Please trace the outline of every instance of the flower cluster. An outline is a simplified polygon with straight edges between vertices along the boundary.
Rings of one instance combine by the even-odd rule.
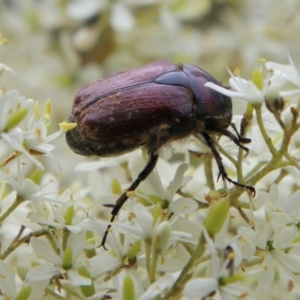
[[[114,223],[109,222],[110,207],[122,195],[131,181],[135,179],[146,163],[144,153],[140,150],[106,161],[90,161],[76,166],[75,171],[87,173],[87,184],[75,182],[68,188],[63,187],[60,180],[63,171],[52,153],[54,147],[51,143],[62,131],[48,135],[52,103],[48,99],[41,114],[39,102],[21,96],[15,91],[0,91],[0,184],[2,247],[0,266],[0,299],[113,299],[136,300],[167,299],[252,299],[279,294],[290,299],[297,298],[300,280],[300,249],[299,134],[299,105],[289,103],[300,94],[300,75],[289,56],[289,65],[284,65],[260,60],[251,80],[242,79],[239,74],[229,72],[231,90],[209,82],[205,85],[232,98],[233,104],[240,99],[247,101],[247,108],[243,116],[234,116],[233,121],[240,130],[240,135],[251,139],[248,155],[225,137],[215,141],[229,177],[246,186],[255,186],[256,194],[245,188],[220,180],[216,183],[217,173],[211,152],[196,153],[200,158],[196,163],[189,152],[182,153],[186,162],[160,159],[155,170],[135,191],[127,193],[129,197]],[[108,226],[110,226],[105,245],[108,250],[98,247]],[[0,73],[13,71],[0,63]],[[67,130],[76,125],[62,123],[62,128]]]

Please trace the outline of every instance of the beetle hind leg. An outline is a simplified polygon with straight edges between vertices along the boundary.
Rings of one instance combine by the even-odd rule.
[[[129,197],[128,198],[127,192],[133,191],[138,187],[140,183],[148,177],[155,167],[158,160],[158,156],[157,151],[151,151],[149,155],[149,159],[146,165],[142,171],[139,174],[137,178],[131,185],[117,200],[115,205],[105,205],[103,206],[109,207],[113,207],[111,214],[112,215],[110,221],[110,223],[114,221],[118,213],[122,207]],[[102,247],[106,250],[105,244],[111,225],[108,225],[103,237],[101,243],[98,247],[104,246]]]

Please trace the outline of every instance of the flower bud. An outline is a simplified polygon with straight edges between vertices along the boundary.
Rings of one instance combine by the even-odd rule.
[[[21,108],[8,118],[8,120],[4,128],[4,131],[7,132],[9,131],[18,125],[26,116],[28,112],[28,108]]]
[[[139,241],[134,242],[132,246],[130,248],[127,253],[127,256],[129,260],[134,259],[137,255],[141,248],[141,240],[137,240]]]
[[[247,277],[247,275],[243,273],[237,273],[239,274],[235,274],[231,276],[227,276],[221,277],[219,279],[219,284],[223,286],[228,284],[232,284],[238,282],[239,282],[245,278]]]
[[[72,268],[73,255],[73,251],[72,248],[68,248],[64,251],[63,258],[63,267],[66,271],[67,270]]]
[[[230,203],[228,199],[227,198],[223,198],[211,207],[209,212],[204,222],[204,225],[208,233],[212,236],[216,235],[222,228],[223,225],[225,221],[230,207]]]
[[[123,282],[123,295],[122,299],[125,300],[134,300],[136,299],[136,295],[135,290],[134,281],[130,275],[126,275]]]
[[[92,285],[85,285],[80,286],[81,290],[81,291],[85,297],[90,297],[94,295],[95,293],[95,288],[93,283],[90,284]],[[78,268],[78,274],[84,277],[91,279],[91,276],[88,270],[85,266],[82,266]]]
[[[68,207],[63,217],[64,217],[65,223],[65,225],[72,225],[72,221],[75,214],[74,207],[74,205],[72,205]]]
[[[45,104],[44,111],[45,109],[45,118],[48,120],[50,120],[52,108],[51,100],[49,99],[48,99]]]
[[[31,287],[29,286],[25,286],[27,287],[22,288],[15,299],[16,300],[27,300],[29,297],[31,293]]]
[[[156,234],[154,238],[154,246],[157,251],[161,251],[166,247],[168,242],[170,238],[171,232],[171,227],[169,223],[170,222],[165,221],[163,222],[157,226],[156,230]]]

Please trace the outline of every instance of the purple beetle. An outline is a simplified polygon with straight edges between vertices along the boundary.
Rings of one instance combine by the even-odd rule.
[[[74,152],[81,155],[107,157],[119,155],[133,150],[139,147],[145,147],[149,154],[149,160],[145,167],[127,191],[134,191],[138,186],[153,170],[157,162],[160,148],[167,143],[182,139],[190,135],[194,135],[209,146],[215,158],[219,168],[220,176],[239,187],[246,188],[255,194],[255,188],[241,184],[229,178],[222,163],[222,161],[211,136],[225,135],[241,148],[247,151],[249,150],[240,143],[250,143],[249,139],[240,136],[236,130],[237,137],[226,128],[231,125],[232,113],[232,103],[230,98],[215,91],[205,86],[206,81],[221,85],[216,79],[202,69],[186,64],[175,64],[165,61],[157,61],[145,66],[121,72],[96,81],[85,87],[76,95],[69,122],[77,122],[77,127],[67,132],[66,139],[69,146]],[[113,206],[111,221],[112,223],[119,211],[128,198],[125,191]],[[105,248],[106,239],[110,226],[109,225],[100,244]]]

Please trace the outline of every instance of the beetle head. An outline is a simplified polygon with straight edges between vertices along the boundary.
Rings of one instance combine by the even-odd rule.
[[[90,148],[87,144],[87,140],[85,136],[84,137],[77,125],[75,128],[66,132],[66,141],[69,147],[76,153],[80,155],[86,156],[90,156],[93,155],[93,154]],[[69,117],[68,122],[73,123],[77,122],[73,114],[72,113]]]
[[[189,65],[183,65],[183,70],[187,75],[189,79],[189,85],[193,92],[197,108],[196,109],[196,119],[204,123],[205,130],[212,131],[218,131],[217,128],[220,127],[226,128],[230,125],[232,116],[232,105],[231,98],[205,86],[206,82],[212,82],[216,84],[221,85],[215,78],[205,71],[199,68]]]

